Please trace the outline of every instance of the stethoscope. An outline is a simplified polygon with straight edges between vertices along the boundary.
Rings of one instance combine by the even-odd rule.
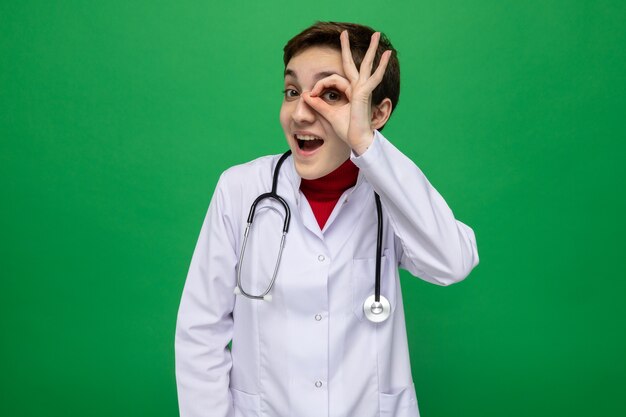
[[[286,201],[276,193],[279,172],[283,163],[291,153],[291,149],[283,154],[276,164],[273,176],[272,188],[270,192],[259,195],[253,202],[248,216],[237,268],[237,284],[234,292],[251,299],[271,301],[272,297],[270,293],[274,285],[277,275],[291,218],[291,211]],[[241,273],[247,242],[257,206],[263,199],[272,199],[278,202],[283,207],[285,214],[278,255],[271,280],[266,290],[258,295],[247,293],[243,288],[241,282]],[[380,294],[381,286],[381,269],[383,229],[382,208],[379,195],[374,192],[377,212],[377,235],[376,258],[375,287],[375,292],[365,300],[363,306],[364,314],[369,321],[376,323],[383,322],[390,316],[391,308],[389,301]]]

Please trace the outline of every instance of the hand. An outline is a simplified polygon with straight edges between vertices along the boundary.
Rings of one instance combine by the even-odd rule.
[[[353,151],[359,155],[364,152],[373,140],[372,115],[372,92],[381,82],[391,55],[391,50],[385,51],[382,55],[378,66],[373,74],[371,73],[374,59],[381,33],[377,32],[372,35],[370,45],[364,57],[359,70],[356,68],[350,48],[348,33],[345,31],[341,33],[342,63],[346,78],[335,74],[318,81],[309,93],[303,93],[302,97],[305,101],[309,105],[330,123],[338,137],[348,144]],[[327,94],[328,90],[334,90],[344,95],[348,101],[341,105],[329,104],[321,98],[319,94]]]

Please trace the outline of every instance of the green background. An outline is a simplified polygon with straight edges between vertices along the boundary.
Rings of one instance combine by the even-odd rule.
[[[218,175],[229,166],[287,148],[278,121],[282,83],[282,46],[292,36],[318,19],[363,22],[387,33],[399,52],[403,78],[400,104],[384,133],[420,166],[460,218],[476,231],[481,263],[465,282],[444,289],[405,275],[402,279],[414,378],[423,417],[487,416],[626,416],[626,318],[625,228],[626,3],[622,1],[362,1],[270,2],[130,1],[2,1],[0,10],[0,178],[2,182],[0,318],[0,416],[177,416],[173,343],[176,311],[193,248]]]

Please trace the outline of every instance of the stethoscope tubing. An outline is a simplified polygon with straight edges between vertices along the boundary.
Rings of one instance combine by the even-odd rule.
[[[381,284],[381,271],[382,249],[383,228],[382,207],[379,195],[376,193],[374,193],[377,212],[377,235],[376,258],[375,287],[375,301],[378,302],[380,301]]]
[[[290,149],[282,155],[276,165],[274,171],[271,191],[260,195],[253,202],[248,216],[237,268],[237,285],[235,289],[235,294],[241,294],[248,298],[267,301],[271,300],[271,291],[275,283],[291,219],[291,212],[288,203],[276,193],[279,172],[283,163],[291,153]],[[241,281],[241,271],[245,254],[248,238],[258,203],[266,199],[274,199],[283,206],[285,213],[283,229],[276,264],[268,287],[261,295],[250,294],[244,290]],[[381,297],[381,273],[382,251],[383,227],[382,205],[378,194],[374,193],[377,215],[376,267],[375,276],[375,290],[374,295],[367,298],[364,304],[364,314],[371,322],[378,323],[387,319],[390,314],[390,303],[385,297]]]

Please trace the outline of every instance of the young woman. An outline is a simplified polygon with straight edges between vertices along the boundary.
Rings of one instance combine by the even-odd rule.
[[[380,133],[399,100],[399,65],[394,48],[384,36],[364,25],[318,22],[290,40],[284,48],[285,92],[279,118],[292,154],[266,156],[225,171],[219,180],[196,246],[181,301],[176,332],[176,372],[181,416],[356,417],[415,417],[419,415],[411,372],[398,270],[402,267],[417,277],[442,286],[463,280],[478,262],[474,232],[455,218],[447,205],[416,165]],[[253,216],[249,211],[258,196],[271,191],[275,194],[256,203]],[[284,235],[284,250],[278,250]]]

